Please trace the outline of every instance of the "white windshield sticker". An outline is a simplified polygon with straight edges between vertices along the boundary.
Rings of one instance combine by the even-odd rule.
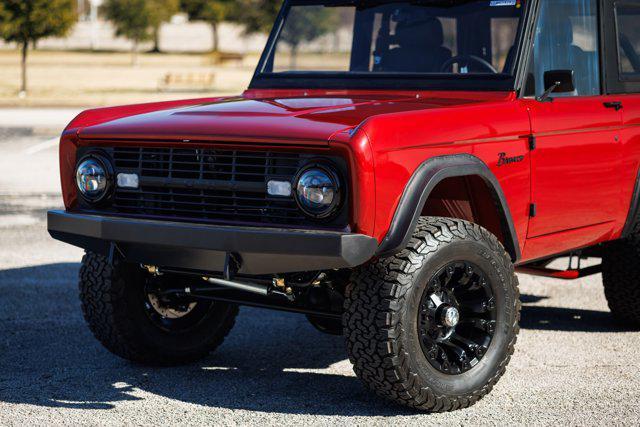
[[[512,6],[516,6],[518,2],[516,1],[518,0],[499,0],[495,1],[491,1],[490,3],[490,7],[497,7]]]

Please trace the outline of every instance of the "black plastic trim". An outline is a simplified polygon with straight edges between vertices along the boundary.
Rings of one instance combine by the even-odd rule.
[[[529,69],[529,62],[532,56],[535,33],[537,25],[539,5],[539,0],[530,0],[525,13],[525,26],[523,30],[523,34],[520,45],[518,49],[518,56],[517,67],[515,71],[516,79],[515,83],[519,98],[523,98],[527,96],[524,89],[526,88],[527,76]]]
[[[263,73],[255,76],[248,89],[307,89],[311,88],[330,89],[355,89],[372,90],[377,89],[400,90],[431,90],[448,91],[455,90],[478,91],[513,91],[515,87],[515,77],[504,75],[464,75],[446,76],[434,74],[408,74],[356,73],[335,75],[316,73],[303,73],[281,75],[276,73]]]
[[[239,273],[257,275],[357,267],[373,257],[378,246],[375,238],[365,235],[340,232],[300,230],[251,227],[239,227],[184,223],[69,213],[64,211],[49,211],[48,216],[48,230],[53,238],[105,255],[115,242],[127,261],[146,263],[160,266],[222,272],[227,253],[238,254],[243,261]]]
[[[422,211],[430,194],[437,185],[445,179],[454,177],[473,176],[480,176],[493,191],[501,216],[505,245],[514,262],[518,261],[521,257],[517,236],[508,204],[497,179],[490,170],[481,160],[474,156],[466,154],[430,158],[420,165],[414,173],[406,186],[388,232],[381,244],[376,254],[380,256],[387,256],[399,252],[407,245],[416,226]]]

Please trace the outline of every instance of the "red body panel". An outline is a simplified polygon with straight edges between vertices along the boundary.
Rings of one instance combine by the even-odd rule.
[[[73,182],[75,147],[79,144],[99,145],[103,141],[122,143],[187,144],[191,146],[231,145],[238,146],[268,146],[287,149],[337,152],[349,160],[351,179],[351,227],[353,231],[376,237],[380,242],[385,237],[409,178],[423,162],[432,157],[468,153],[481,159],[495,175],[505,195],[517,235],[523,262],[611,239],[619,236],[628,213],[640,156],[640,97],[620,97],[625,103],[624,113],[604,108],[605,97],[558,100],[552,104],[518,99],[514,93],[455,92],[252,90],[237,98],[193,100],[94,110],[83,113],[70,124],[63,136],[61,147],[62,181],[66,207],[72,208],[76,198]],[[533,132],[537,139],[537,149],[529,150],[529,138]],[[538,205],[538,215],[530,219],[530,203]],[[505,164],[504,158],[517,159]]]
[[[617,110],[604,108],[607,97],[556,98],[553,102],[526,101],[531,117],[533,134],[536,138],[536,148],[532,153],[532,199],[536,206],[536,216],[530,220],[526,253],[534,258],[543,257],[550,248],[559,252],[589,245],[609,237],[614,231],[622,228],[627,215],[622,215],[620,178],[621,170],[621,142],[622,114]]]

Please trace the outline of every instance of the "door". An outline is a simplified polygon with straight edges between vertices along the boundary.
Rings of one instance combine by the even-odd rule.
[[[640,168],[640,24],[640,0],[603,0],[605,43],[606,61],[606,79],[607,93],[616,94],[615,99],[622,102],[623,124],[624,129],[621,136],[622,150],[622,162],[620,184],[622,191],[622,207],[619,213],[621,223],[625,223],[630,208],[637,176]]]
[[[584,228],[585,245],[589,240],[589,226],[600,225],[613,221],[619,208],[621,147],[620,138],[622,115],[615,98],[601,95],[600,48],[598,33],[598,13],[597,0],[542,0],[530,64],[528,90],[539,96],[544,92],[544,72],[554,70],[573,70],[576,89],[573,93],[553,96],[545,103],[532,98],[525,101],[529,108],[535,145],[531,153],[532,186],[531,195],[533,206],[528,233],[529,239],[563,231]],[[602,227],[593,227],[595,233],[602,233]]]

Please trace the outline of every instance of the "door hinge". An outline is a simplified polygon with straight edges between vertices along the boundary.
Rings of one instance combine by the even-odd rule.
[[[531,150],[535,150],[536,148],[536,138],[534,135],[530,135],[529,138],[529,149]]]
[[[531,218],[536,217],[537,213],[537,206],[535,203],[531,203],[529,209],[529,215]]]

